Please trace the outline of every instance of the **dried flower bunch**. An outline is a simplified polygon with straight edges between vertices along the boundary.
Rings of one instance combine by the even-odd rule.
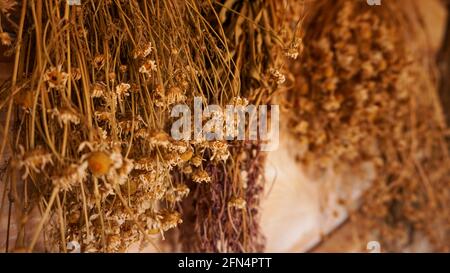
[[[220,252],[256,252],[264,250],[264,237],[259,226],[259,205],[264,186],[264,171],[265,153],[261,151],[258,143],[247,141],[230,141],[228,151],[223,150],[223,143],[216,142],[209,145],[210,149],[205,154],[208,159],[229,158],[226,164],[215,165],[214,161],[204,163],[204,168],[210,177],[208,181],[211,185],[197,184],[190,186],[192,194],[182,204],[187,216],[180,234],[183,251]],[[302,1],[294,1],[284,2],[275,0],[273,1],[227,1],[225,5],[217,3],[214,7],[219,17],[233,60],[233,77],[229,77],[236,94],[227,101],[230,105],[270,104],[276,95],[286,89],[284,65],[286,61],[285,53],[294,38],[298,35],[295,20],[300,16],[298,8],[302,6]],[[202,181],[202,173],[194,173],[196,181]],[[184,175],[177,178],[184,180]]]
[[[14,7],[20,13],[13,29],[15,40],[1,31],[1,41],[15,52],[14,72],[12,77],[1,90],[4,101],[0,107],[6,111],[6,124],[2,131],[3,139],[0,154],[9,149],[14,155],[8,162],[5,180],[8,192],[16,201],[10,204],[22,220],[18,230],[24,230],[26,220],[37,206],[41,212],[41,220],[32,234],[18,236],[15,246],[31,252],[41,240],[46,251],[67,251],[67,242],[78,242],[83,252],[119,252],[138,242],[144,247],[187,220],[180,233],[196,232],[196,237],[182,248],[193,250],[216,251],[262,251],[263,241],[257,225],[258,198],[264,182],[260,174],[261,157],[257,144],[216,141],[176,141],[169,135],[171,122],[170,114],[171,106],[182,103],[192,106],[194,96],[201,96],[206,103],[223,105],[244,97],[254,104],[268,104],[272,95],[285,80],[281,72],[284,46],[280,36],[288,37],[291,33],[279,34],[283,23],[280,19],[286,6],[273,1],[233,1],[233,5],[194,0],[102,1],[83,1],[81,6],[72,6],[61,0],[23,0],[18,3],[14,1],[0,1],[2,15],[6,16]],[[237,156],[247,156],[247,160],[236,160]],[[217,234],[217,220],[223,232]]]
[[[405,34],[414,32],[407,16],[403,16],[401,4],[394,1],[384,1],[382,8],[370,7],[363,1],[317,1],[313,6],[310,17],[305,24],[304,55],[301,62],[295,64],[296,88],[287,94],[290,108],[290,129],[299,142],[298,160],[316,172],[331,165],[338,169],[353,166],[356,172],[360,162],[369,161],[377,168],[377,179],[364,197],[362,209],[355,219],[366,228],[361,229],[367,235],[379,237],[384,249],[398,251],[411,243],[417,234],[425,234],[436,249],[448,247],[450,228],[448,219],[450,198],[449,188],[450,162],[447,144],[444,139],[446,127],[439,106],[435,80],[431,78],[428,69],[408,42],[412,38]]]

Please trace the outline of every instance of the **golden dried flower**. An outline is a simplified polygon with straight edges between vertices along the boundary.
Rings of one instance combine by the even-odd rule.
[[[120,65],[119,67],[119,71],[123,73],[126,73],[128,69],[128,66],[126,65]]]
[[[58,89],[62,88],[66,85],[68,78],[68,74],[64,72],[62,72],[62,67],[63,66],[59,65],[56,67],[52,67],[46,71],[43,78],[47,83],[50,88],[54,88]]]
[[[164,211],[159,214],[162,216],[162,217],[160,221],[161,229],[162,231],[166,231],[170,229],[175,228],[177,225],[182,223],[181,214],[177,212],[173,211],[172,212],[168,211]]]
[[[193,151],[191,150],[189,150],[180,155],[182,161],[184,162],[188,161],[192,158],[193,154]]]
[[[25,168],[25,171],[21,178],[25,179],[29,175],[31,170],[38,173],[42,170],[49,164],[53,164],[52,155],[45,150],[41,146],[36,148],[25,152],[23,146],[19,145],[19,160],[18,164],[19,168]]]
[[[197,183],[209,183],[211,182],[211,178],[207,172],[205,170],[197,169],[192,174],[192,180]]]
[[[94,57],[93,64],[95,68],[99,70],[100,69],[105,65],[106,58],[105,57],[103,54],[99,54]]]
[[[91,97],[93,98],[97,98],[104,97],[106,92],[106,84],[102,82],[96,82],[98,83],[94,83],[91,87]]]
[[[71,75],[73,80],[76,81],[80,80],[82,76],[81,69],[79,68],[72,67],[71,70]]]
[[[157,71],[157,66],[155,61],[153,60],[148,60],[139,68],[139,72],[148,76],[149,77],[150,77],[152,72]]]
[[[285,75],[282,74],[279,70],[273,69],[269,69],[269,73],[271,77],[278,85],[282,85],[286,80]]]
[[[93,152],[89,155],[88,160],[88,166],[92,174],[96,176],[101,176],[106,175],[109,171],[113,163],[113,162],[110,157],[110,156],[103,152],[97,151],[98,152]]]
[[[198,155],[197,155],[193,157],[192,157],[190,162],[191,162],[192,165],[196,167],[199,167],[202,163],[202,157]]]
[[[185,184],[178,184],[176,187],[166,193],[166,200],[173,203],[175,202],[179,202],[189,194],[190,190]]]
[[[131,87],[131,85],[127,83],[120,83],[120,84],[116,86],[116,93],[118,97],[128,96],[129,95],[128,93]]]
[[[0,41],[2,45],[9,46],[12,44],[12,39],[10,35],[6,32],[0,32]]]
[[[63,124],[70,124],[68,123],[78,124],[80,123],[80,119],[77,113],[72,110],[69,108],[62,108],[59,112],[59,118]]]
[[[189,165],[185,165],[184,167],[183,165],[182,172],[187,175],[188,175],[192,173],[193,171],[192,167]]]
[[[167,147],[171,144],[170,139],[171,141],[171,138],[166,132],[162,131],[155,131],[150,134],[150,138],[148,139],[149,143],[152,147],[158,146]]]
[[[67,168],[63,169],[63,174],[52,178],[53,185],[57,186],[60,189],[64,191],[69,191],[74,186],[81,183],[86,179],[87,175],[86,171],[87,167],[87,163],[85,162],[80,165],[73,164],[71,165]]]
[[[152,45],[150,42],[142,46],[139,46],[137,50],[135,50],[134,55],[133,54],[134,59],[140,58],[143,59],[150,55],[153,49]]]
[[[170,88],[169,89],[167,93],[167,104],[170,105],[182,102],[186,100],[186,96],[185,96],[183,91],[181,88],[174,86]]]
[[[225,161],[229,158],[230,154],[229,150],[228,149],[228,145],[226,142],[222,141],[213,141],[209,146],[212,152],[211,160],[224,161]]]
[[[242,198],[233,197],[228,203],[228,207],[233,208],[241,209],[242,210],[246,208],[246,201]]]
[[[28,89],[26,90],[22,90],[17,93],[14,97],[14,102],[18,105],[20,105],[23,109],[27,110],[31,110],[32,109],[34,104],[35,92],[32,91]]]
[[[248,105],[249,101],[245,98],[237,97],[233,97],[235,98],[232,98],[231,104],[235,106],[244,106],[244,107]]]

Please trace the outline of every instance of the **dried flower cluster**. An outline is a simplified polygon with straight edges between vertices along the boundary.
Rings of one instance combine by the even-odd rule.
[[[232,7],[199,0],[97,1],[83,1],[81,6],[66,5],[64,1],[45,0],[29,3],[21,9],[16,36],[20,39],[15,49],[17,58],[13,78],[1,91],[9,95],[10,109],[7,119],[19,124],[6,137],[15,155],[9,166],[13,172],[20,171],[25,186],[23,190],[15,189],[17,200],[27,200],[16,204],[24,220],[35,206],[41,209],[41,221],[31,236],[31,242],[21,239],[15,244],[32,252],[40,238],[44,238],[43,244],[48,251],[67,251],[67,242],[79,242],[82,252],[125,252],[130,245],[139,242],[144,246],[158,238],[165,238],[170,230],[181,225],[185,218],[194,219],[195,225],[208,221],[201,232],[214,233],[221,236],[206,239],[220,251],[253,251],[262,249],[262,241],[257,224],[258,195],[262,190],[262,179],[252,170],[245,183],[231,178],[249,168],[256,169],[261,163],[261,156],[257,157],[258,166],[248,161],[235,162],[236,154],[257,153],[257,145],[232,149],[235,143],[224,141],[176,141],[168,134],[171,124],[170,109],[175,104],[193,105],[194,96],[203,96],[205,104],[248,103],[267,103],[270,94],[286,81],[278,55],[283,56],[286,46],[278,44],[275,34],[284,8],[275,1],[262,3],[239,1]],[[257,18],[255,11],[269,9],[276,8],[263,23],[248,23],[229,9],[239,10],[244,16]],[[267,61],[253,55],[253,60],[242,60],[255,47],[260,56],[267,54],[273,60]],[[193,237],[194,241],[183,247],[201,250],[205,238]],[[1,9],[5,14],[14,7],[14,1],[1,1]],[[12,45],[10,35],[0,30],[1,44]],[[16,177],[9,175],[6,180],[10,187],[17,187]],[[220,220],[227,232],[217,234],[216,219]],[[255,46],[246,44],[249,38],[244,32],[254,36]],[[197,210],[204,206],[202,214],[189,214],[189,208]],[[230,210],[227,214],[211,209],[216,207]],[[244,214],[246,224],[234,222]],[[182,224],[181,230],[188,233],[191,226]],[[297,42],[290,51],[292,57],[299,46]],[[213,16],[220,12],[233,20]],[[222,201],[214,198],[218,195],[227,196]],[[270,50],[280,48],[276,56]],[[233,229],[237,225],[243,226],[239,230]],[[221,171],[223,179],[217,177]]]
[[[365,197],[361,217],[357,218],[363,223],[371,223],[363,231],[378,232],[385,249],[400,250],[418,232],[424,232],[438,249],[448,242],[449,184],[450,161],[446,144],[443,137],[445,128],[436,105],[436,89],[431,82],[423,77],[427,73],[408,45],[407,39],[403,34],[408,24],[391,10],[402,10],[394,3],[385,1],[383,10],[368,8],[365,4],[354,1],[338,1],[332,4],[325,1],[318,4],[306,27],[304,60],[294,67],[297,72],[296,89],[288,94],[288,101],[292,102],[289,128],[299,141],[298,160],[316,170],[330,166],[337,168],[351,165],[356,171],[359,162],[370,161],[377,167],[377,178]]]

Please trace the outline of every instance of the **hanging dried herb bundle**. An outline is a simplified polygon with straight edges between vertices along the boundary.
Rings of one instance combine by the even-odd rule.
[[[411,244],[416,234],[425,234],[436,249],[448,247],[450,230],[448,218],[449,211],[450,161],[444,137],[446,129],[437,97],[436,80],[429,71],[432,66],[423,60],[432,58],[417,51],[410,45],[418,26],[410,23],[413,12],[408,15],[400,3],[393,1],[383,1],[382,7],[370,7],[363,1],[319,1],[312,5],[310,17],[305,24],[305,49],[303,61],[295,66],[297,89],[288,94],[288,101],[292,102],[290,126],[300,145],[298,158],[301,163],[309,166],[316,172],[331,165],[337,170],[353,166],[353,171],[358,171],[361,162],[370,161],[376,167],[377,177],[374,183],[364,196],[362,208],[354,219],[362,226],[362,233],[379,238],[385,250],[398,251]]]
[[[2,206],[7,205],[18,215],[18,234],[15,242],[16,250],[32,251],[38,243],[46,251],[67,251],[67,242],[78,242],[83,252],[124,251],[138,241],[142,247],[184,222],[180,203],[191,191],[193,196],[186,203],[193,206],[196,237],[191,249],[207,251],[258,251],[263,247],[257,224],[258,197],[262,189],[261,160],[258,144],[239,145],[222,141],[176,141],[169,135],[171,122],[170,111],[174,104],[193,105],[194,96],[202,97],[204,103],[224,105],[231,102],[244,101],[259,105],[267,103],[282,81],[280,56],[285,48],[279,36],[288,37],[289,33],[281,33],[280,17],[288,4],[271,1],[227,1],[223,4],[192,0],[186,1],[83,1],[81,6],[72,6],[61,0],[23,0],[17,4],[12,1],[1,1],[1,11],[5,16],[14,6],[21,14],[11,28],[14,35],[1,33],[2,44],[10,46],[15,55],[13,76],[1,90],[3,101],[0,107],[6,114],[1,153],[8,149],[13,155],[7,164],[5,193],[10,194],[10,203],[3,197]],[[25,227],[36,206],[40,210],[41,218],[30,234]],[[217,234],[216,220],[222,223],[223,230]],[[237,155],[246,156],[247,160],[236,160]]]
[[[183,204],[188,215],[180,236],[185,251],[220,252],[256,252],[264,250],[264,238],[259,226],[259,205],[264,185],[263,169],[265,157],[258,142],[247,142],[233,141],[229,143],[231,156],[229,161],[222,165],[208,163],[205,168],[211,177],[211,186],[197,184],[192,186],[192,195]],[[296,59],[299,53],[301,40],[295,39],[298,35],[296,18],[298,19],[301,1],[284,2],[280,1],[226,1],[225,5],[216,3],[214,7],[219,16],[221,25],[233,60],[233,83],[241,99],[235,100],[231,104],[245,106],[249,104],[259,105],[272,103],[274,96],[284,89],[285,76],[284,65],[286,56]]]

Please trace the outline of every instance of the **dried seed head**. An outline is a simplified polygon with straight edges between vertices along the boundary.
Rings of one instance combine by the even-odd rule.
[[[233,208],[242,209],[242,210],[246,208],[246,202],[243,198],[239,198],[233,197],[228,203],[228,207]]]
[[[119,67],[119,71],[122,73],[126,73],[128,69],[128,66],[126,65],[120,65]]]
[[[90,170],[93,175],[97,176],[101,176],[106,175],[109,171],[113,163],[113,162],[110,157],[110,156],[103,152],[98,151],[96,152],[92,152],[89,156],[88,161],[88,165]]]
[[[170,229],[175,228],[177,225],[182,223],[181,214],[177,212],[173,211],[172,212],[168,211],[164,211],[161,213],[160,214],[162,217],[160,221],[161,225],[161,227],[160,227],[162,231],[166,231]]]
[[[63,108],[59,111],[60,115],[59,117],[62,123],[67,125],[68,124],[72,123],[74,124],[78,124],[80,123],[80,119],[77,113],[69,108],[65,108],[67,107]]]
[[[9,46],[12,44],[12,39],[10,35],[6,32],[0,32],[0,41],[2,45]]]
[[[192,167],[190,165],[186,165],[182,168],[182,172],[187,175],[191,174],[193,171]]]
[[[62,174],[51,179],[54,186],[60,187],[58,188],[63,191],[68,191],[72,189],[72,187],[73,187],[81,183],[86,179],[87,175],[86,171],[87,167],[87,162],[86,164],[85,162],[80,165],[71,164],[68,168],[62,169],[64,170]]]
[[[72,67],[71,70],[71,75],[73,80],[76,81],[80,80],[82,76],[81,69],[79,68]]]
[[[166,132],[162,131],[155,131],[150,134],[150,138],[148,139],[149,143],[152,147],[158,146],[167,147],[171,144],[170,139],[171,141],[171,138]]]
[[[271,78],[277,83],[275,84],[281,85],[286,81],[286,77],[278,70],[274,69],[269,69],[269,73]]]
[[[108,75],[109,82],[110,81],[114,82],[116,79],[116,73],[114,72],[109,72]]]
[[[204,170],[196,169],[192,174],[192,180],[197,183],[209,183],[211,182],[211,178],[208,173]]]
[[[174,86],[170,88],[169,89],[167,93],[167,104],[170,105],[177,103],[183,102],[186,100],[186,96],[185,96],[183,91],[181,88]]]
[[[196,167],[199,167],[202,163],[202,157],[198,155],[197,155],[193,157],[192,157],[190,162],[191,162],[192,165]]]
[[[120,97],[124,96],[128,96],[129,95],[128,93],[131,87],[131,85],[127,83],[120,83],[120,84],[116,86],[116,94]]]
[[[66,85],[68,78],[68,74],[64,72],[62,72],[62,66],[60,65],[56,67],[52,67],[46,71],[43,78],[47,83],[50,88],[54,88],[58,89],[62,88]]]
[[[181,160],[185,162],[190,160],[191,159],[193,155],[193,151],[191,150],[189,150],[185,152],[180,156],[181,158]]]
[[[212,152],[211,160],[221,161],[225,161],[229,158],[230,154],[229,150],[228,149],[228,145],[226,142],[222,141],[213,141],[209,146]]]
[[[35,93],[30,90],[26,89],[28,90],[22,90],[15,95],[14,98],[14,102],[18,105],[20,105],[23,109],[27,110],[31,110],[33,108]]]
[[[244,107],[248,105],[249,101],[245,98],[237,97],[233,97],[235,98],[232,98],[231,104],[235,106],[244,106]]]
[[[151,73],[157,71],[157,66],[155,61],[153,60],[148,60],[139,68],[139,72],[148,76],[149,78],[151,75]]]
[[[135,60],[136,59],[139,58],[143,59],[150,55],[153,49],[151,42],[147,43],[148,44],[138,46],[138,47],[135,51],[133,56]]]
[[[103,54],[99,54],[94,57],[93,64],[95,68],[99,70],[100,69],[105,65],[106,58],[105,57]]]
[[[104,97],[106,92],[106,84],[102,82],[96,82],[98,83],[94,83],[91,87],[91,97],[93,98],[97,98]]]

